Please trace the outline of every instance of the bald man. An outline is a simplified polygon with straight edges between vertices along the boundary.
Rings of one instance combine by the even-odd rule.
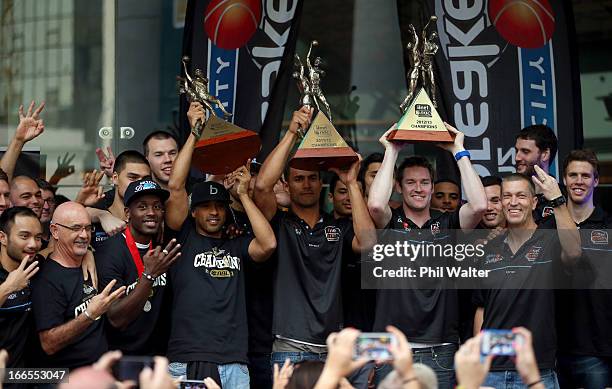
[[[91,364],[97,360],[108,348],[101,316],[106,313],[112,303],[125,293],[125,287],[121,287],[110,293],[116,281],[112,280],[100,294],[89,280],[84,280],[81,266],[91,238],[92,226],[89,215],[83,206],[74,202],[66,202],[57,207],[50,225],[51,233],[56,241],[55,247],[32,284],[32,303],[36,329],[39,335],[41,346],[47,357],[40,364],[47,367],[66,367],[71,369]]]
[[[37,216],[40,220],[42,213],[42,208],[43,204],[42,199],[42,193],[35,180],[27,176],[16,176],[10,183],[10,193],[9,197],[12,206],[23,206],[31,209]]]

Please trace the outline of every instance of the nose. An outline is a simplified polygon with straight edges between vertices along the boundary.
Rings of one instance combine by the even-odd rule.
[[[415,190],[418,192],[420,192],[422,188],[421,184],[418,181],[415,185]]]
[[[3,209],[7,207],[8,205],[8,201],[7,197],[3,194],[0,194],[0,208]]]
[[[26,249],[30,250],[33,249],[39,249],[37,239],[36,241],[35,237],[31,237],[27,242]]]

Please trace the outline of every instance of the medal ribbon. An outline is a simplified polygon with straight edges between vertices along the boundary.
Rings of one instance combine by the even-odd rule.
[[[141,277],[144,270],[144,264],[141,258],[140,253],[136,245],[136,243],[131,233],[129,225],[125,230],[125,234],[126,242],[134,263],[137,269],[139,279]],[[148,250],[151,250],[152,242],[149,242],[149,246]]]

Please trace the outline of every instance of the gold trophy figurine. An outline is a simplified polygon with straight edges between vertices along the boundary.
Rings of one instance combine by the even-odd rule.
[[[388,135],[388,139],[392,141],[413,142],[453,142],[453,136],[446,128],[437,111],[437,104],[436,85],[433,68],[433,59],[438,50],[438,46],[435,42],[438,34],[434,31],[428,35],[429,25],[437,21],[437,16],[432,15],[419,36],[413,24],[409,26],[410,34],[410,41],[407,45],[409,58],[410,70],[407,74],[408,84],[408,94],[400,105],[402,116],[397,125],[397,129]]]

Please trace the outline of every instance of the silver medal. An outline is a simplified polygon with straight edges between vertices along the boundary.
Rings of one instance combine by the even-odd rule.
[[[148,312],[150,311],[152,306],[150,301],[147,300],[143,308],[144,312]]]

